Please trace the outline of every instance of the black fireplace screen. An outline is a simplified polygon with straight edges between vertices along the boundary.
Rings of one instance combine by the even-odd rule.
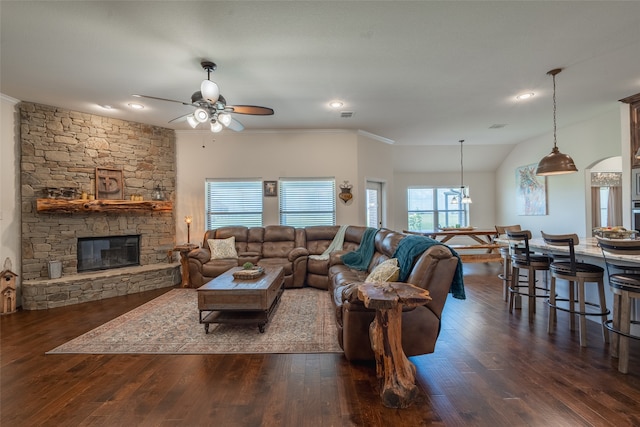
[[[79,238],[77,248],[77,272],[96,270],[100,270],[139,265],[140,241],[140,235],[130,235],[128,236],[94,237],[86,238]]]

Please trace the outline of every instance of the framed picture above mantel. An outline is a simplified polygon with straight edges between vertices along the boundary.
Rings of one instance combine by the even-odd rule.
[[[120,200],[124,199],[123,172],[119,169],[96,168],[95,182],[96,188],[96,198],[104,200]]]

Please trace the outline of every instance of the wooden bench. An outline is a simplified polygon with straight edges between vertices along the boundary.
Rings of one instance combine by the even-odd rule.
[[[459,254],[462,261],[469,263],[492,262],[503,262],[502,255],[498,252],[493,252],[499,249],[503,245],[492,243],[485,244],[465,245],[448,245],[456,251],[471,250],[485,249],[488,251],[484,253],[465,254],[463,253]]]

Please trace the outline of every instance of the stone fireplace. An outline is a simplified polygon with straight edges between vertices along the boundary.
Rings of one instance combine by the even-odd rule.
[[[36,209],[37,200],[47,197],[47,187],[74,187],[78,193],[95,194],[96,167],[122,171],[123,197],[128,201],[132,194],[150,201],[155,185],[163,186],[167,200],[173,200],[175,191],[175,136],[173,130],[30,103],[20,103],[20,114],[22,227],[22,306],[26,309],[48,308],[174,285],[180,282],[179,264],[166,262],[175,241],[175,216],[172,209],[161,211],[148,210],[62,211],[43,212]],[[135,236],[135,244],[126,238],[124,259],[102,240],[107,236]],[[62,279],[48,279],[48,261],[62,261]],[[93,264],[98,251],[103,263],[110,264],[117,260],[128,266],[105,271]],[[88,250],[93,250],[92,260],[80,263],[77,255],[89,240],[95,240]],[[129,255],[133,247],[137,248],[137,260]]]

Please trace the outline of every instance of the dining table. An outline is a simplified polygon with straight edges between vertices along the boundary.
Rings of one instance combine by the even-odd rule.
[[[464,228],[442,228],[435,230],[402,230],[406,234],[413,234],[425,236],[441,242],[445,243],[457,252],[462,251],[459,255],[463,262],[502,262],[502,257],[499,252],[499,248],[504,245],[494,241],[498,235],[495,229],[484,229],[472,227],[466,227]],[[465,243],[449,243],[452,239],[457,237],[467,237]],[[473,251],[471,254],[467,251]]]

